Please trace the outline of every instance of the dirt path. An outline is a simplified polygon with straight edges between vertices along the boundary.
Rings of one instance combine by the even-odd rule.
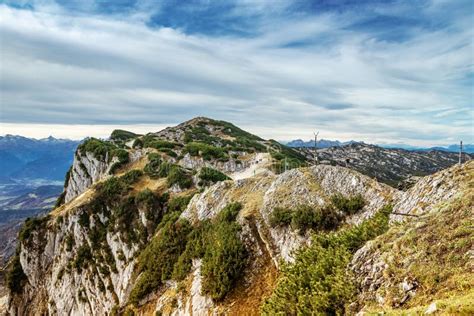
[[[248,178],[254,176],[263,172],[267,170],[270,164],[270,154],[266,153],[258,153],[254,156],[256,157],[250,161],[251,165],[250,166],[244,170],[236,172],[230,175],[230,177],[234,180],[238,180]]]

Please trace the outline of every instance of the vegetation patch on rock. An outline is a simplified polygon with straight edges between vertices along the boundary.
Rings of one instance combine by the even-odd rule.
[[[277,286],[270,297],[265,301],[262,307],[262,314],[267,315],[309,315],[313,314],[330,315],[341,315],[345,313],[346,304],[350,303],[357,293],[353,277],[347,273],[347,267],[354,252],[366,242],[385,232],[388,228],[388,222],[392,207],[386,206],[371,218],[365,221],[361,225],[347,228],[337,232],[325,233],[320,233],[313,236],[311,245],[301,249],[296,252],[294,263],[283,263]]]

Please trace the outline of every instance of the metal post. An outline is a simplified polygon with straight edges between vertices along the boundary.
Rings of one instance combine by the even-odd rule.
[[[317,133],[313,133],[315,137],[314,144],[314,163],[316,166],[318,162],[317,153],[317,137],[319,133],[319,130]]]

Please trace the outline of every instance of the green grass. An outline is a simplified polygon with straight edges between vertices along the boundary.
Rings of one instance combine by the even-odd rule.
[[[393,310],[393,313],[398,313],[395,307],[400,298],[399,286],[405,278],[416,280],[418,284],[416,295],[405,303],[399,311],[414,309],[420,306],[426,306],[435,300],[452,300],[474,291],[474,276],[471,269],[471,261],[468,254],[474,245],[474,240],[472,211],[474,207],[474,193],[468,190],[451,201],[443,203],[429,213],[406,223],[393,226],[388,232],[374,241],[373,248],[385,262],[388,266],[384,274],[384,281],[388,286],[377,289],[376,293],[384,297],[388,309]],[[371,310],[380,309],[375,302],[366,301],[366,305],[373,306]],[[471,299],[471,311],[473,307]]]

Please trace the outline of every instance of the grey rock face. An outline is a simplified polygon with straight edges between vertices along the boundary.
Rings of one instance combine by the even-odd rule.
[[[108,157],[106,157],[105,161],[101,161],[94,157],[92,153],[87,152],[83,155],[78,151],[75,156],[69,178],[68,184],[64,191],[66,192],[65,199],[66,203],[70,201],[87,190],[91,185],[107,175],[115,159],[108,163]]]
[[[282,259],[291,262],[293,251],[309,241],[309,234],[302,235],[288,227],[271,227],[269,223],[270,215],[275,207],[282,207],[295,208],[301,204],[317,206],[325,204],[333,193],[340,193],[346,196],[361,193],[369,203],[364,207],[363,212],[349,219],[349,221],[359,221],[363,218],[372,216],[378,209],[391,202],[391,197],[395,190],[386,185],[378,183],[367,177],[345,168],[319,165],[308,169],[293,169],[277,176],[270,174],[241,180],[234,182],[230,181],[220,182],[209,188],[199,195],[194,196],[187,208],[181,216],[192,221],[214,218],[229,202],[242,202],[243,210],[238,220],[242,225],[246,226],[245,215],[254,215],[258,220],[259,235],[267,237],[266,245],[275,263]]]

